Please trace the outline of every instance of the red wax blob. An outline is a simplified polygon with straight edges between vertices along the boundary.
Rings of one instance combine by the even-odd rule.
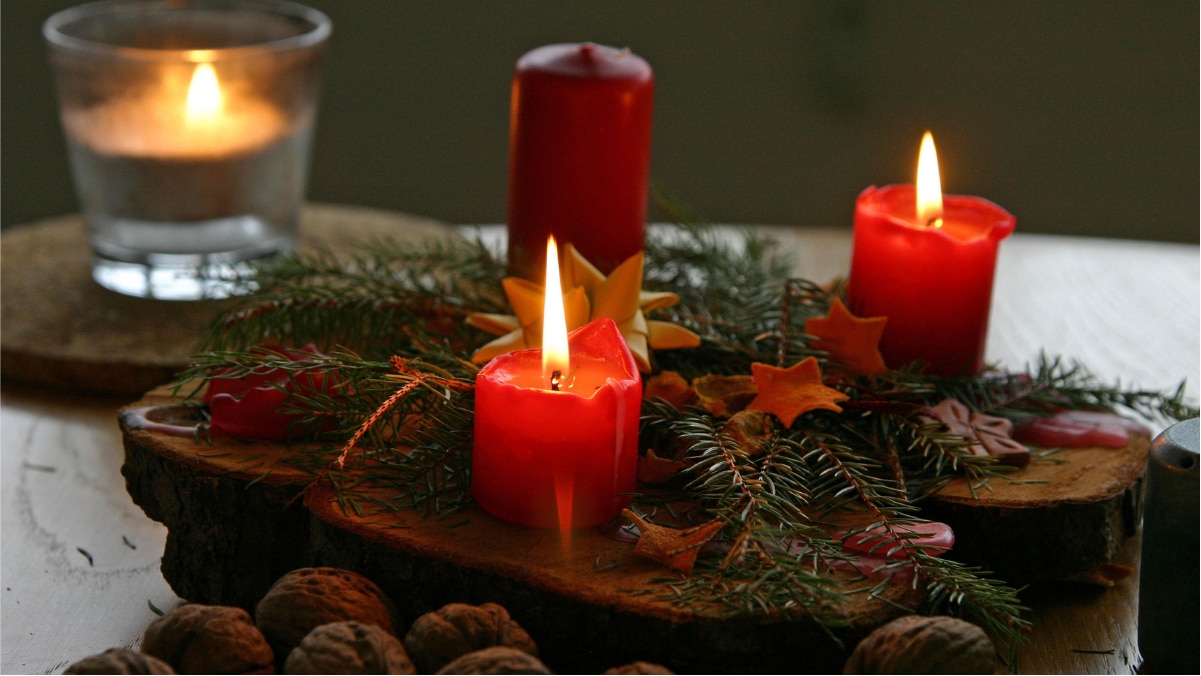
[[[333,393],[339,386],[337,376],[303,370],[292,372],[276,369],[267,369],[236,377],[224,377],[219,372],[210,379],[203,401],[209,406],[211,428],[215,431],[243,437],[278,440],[285,439],[297,431],[296,426],[304,415],[282,411],[290,392],[308,395],[319,393]],[[306,361],[325,357],[311,344],[299,349],[290,349],[275,345],[265,345],[254,348],[251,352],[273,357],[283,357],[292,361]]]
[[[948,525],[940,522],[927,522],[917,525],[895,525],[895,531],[902,536],[910,536],[909,543],[920,548],[923,553],[933,556],[939,556],[953,547],[955,539],[954,533]],[[907,555],[895,538],[891,536],[883,526],[878,526],[865,532],[856,534],[846,539],[842,546],[846,550],[893,560],[907,558]]]
[[[857,199],[854,226],[854,242],[847,299],[849,308],[860,317],[888,316],[879,349],[890,368],[901,368],[919,359],[926,372],[949,376],[972,376],[982,371],[998,244],[1014,230],[1016,219],[1000,207],[982,198],[944,195],[943,226],[938,228],[916,223],[915,187],[911,184],[867,188]]]
[[[1150,430],[1140,423],[1109,412],[1064,410],[1052,416],[1022,421],[1016,425],[1014,437],[1024,443],[1038,446],[1076,448],[1097,446],[1121,448],[1129,444],[1131,435],[1150,436]]]
[[[561,244],[573,243],[581,254],[605,273],[643,249],[648,196],[653,86],[653,73],[646,61],[627,50],[586,43],[546,45],[526,53],[517,63],[512,85],[508,209],[509,272],[536,280],[544,270],[545,242],[552,233]]]
[[[642,391],[637,365],[614,321],[603,317],[569,334],[571,370],[560,392],[541,388],[541,349],[522,350],[495,357],[477,375],[471,493],[478,505],[495,516],[522,525],[564,529],[598,525],[616,516],[629,501],[636,484],[638,430]]]

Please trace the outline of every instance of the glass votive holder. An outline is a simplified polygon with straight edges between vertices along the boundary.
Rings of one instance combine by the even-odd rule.
[[[102,286],[127,295],[174,300],[217,298],[238,292],[253,260],[293,250],[306,185],[317,104],[320,66],[331,30],[331,21],[319,11],[283,0],[107,0],[64,10],[48,18],[44,26],[74,182],[92,250],[92,277]]]

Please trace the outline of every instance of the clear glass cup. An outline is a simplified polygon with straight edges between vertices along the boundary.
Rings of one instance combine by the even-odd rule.
[[[223,297],[242,289],[232,281],[247,274],[249,261],[293,250],[305,191],[317,104],[320,66],[331,31],[331,21],[319,11],[283,0],[107,0],[63,10],[44,23],[73,177],[93,253],[93,277],[100,285],[127,295],[175,300]]]

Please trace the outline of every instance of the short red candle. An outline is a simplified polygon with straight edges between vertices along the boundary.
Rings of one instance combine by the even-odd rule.
[[[847,296],[850,309],[859,316],[888,316],[879,349],[888,367],[899,368],[919,359],[926,372],[950,376],[976,375],[982,370],[998,244],[1015,229],[1016,219],[999,206],[978,197],[943,195],[943,225],[937,228],[916,222],[915,185],[907,184],[867,188],[856,202],[851,269]]]
[[[545,389],[542,372],[542,349],[520,350],[496,357],[481,369],[476,379],[474,440],[471,483],[474,502],[494,516],[523,525],[562,529],[595,526],[615,517],[628,502],[636,484],[639,423],[642,389],[637,365],[614,321],[602,317],[568,335],[572,367],[559,391]]]
[[[542,273],[546,238],[552,234],[563,244],[573,243],[582,255],[606,273],[643,248],[647,211],[654,74],[645,60],[627,50],[586,43],[546,45],[528,52],[517,62],[512,88],[508,204],[508,252],[510,273],[535,280]]]

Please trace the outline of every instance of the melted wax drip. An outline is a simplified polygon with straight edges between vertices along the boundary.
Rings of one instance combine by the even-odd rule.
[[[1052,416],[1018,423],[1013,436],[1023,443],[1050,448],[1057,447],[1078,448],[1099,446],[1117,448],[1123,448],[1129,443],[1131,434],[1149,436],[1151,432],[1144,425],[1109,412],[1063,410]]]
[[[127,429],[136,430],[147,430],[175,436],[188,437],[195,437],[198,422],[185,425],[162,422],[153,417],[165,417],[165,413],[169,412],[178,413],[178,407],[147,406],[128,410],[122,413],[121,418],[122,422]]]

